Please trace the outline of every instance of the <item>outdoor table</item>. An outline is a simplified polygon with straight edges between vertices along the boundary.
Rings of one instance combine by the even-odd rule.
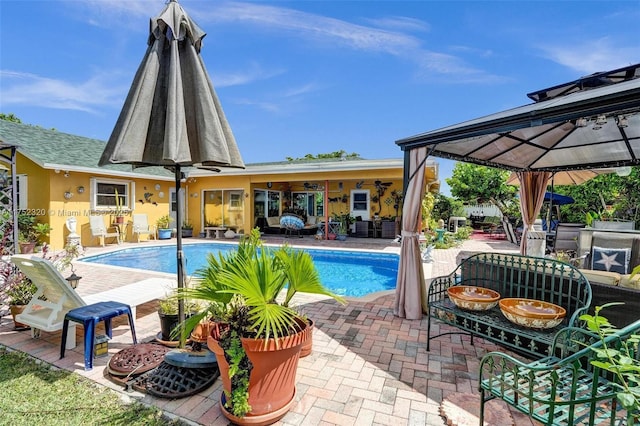
[[[111,318],[126,314],[128,318],[134,344],[137,344],[135,329],[131,309],[129,305],[123,303],[111,301],[100,302],[70,310],[65,316],[63,324],[60,358],[64,358],[68,327],[69,320],[83,324],[84,328],[84,356],[85,370],[91,370],[94,352],[95,328],[98,322],[104,321],[106,332],[110,339],[112,335]]]
[[[212,232],[215,232],[215,238],[218,239],[222,238],[223,233],[227,231],[228,227],[203,227],[206,232],[206,238],[212,238]]]

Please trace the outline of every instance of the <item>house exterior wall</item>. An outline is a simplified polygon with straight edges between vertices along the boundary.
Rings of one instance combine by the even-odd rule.
[[[392,169],[352,170],[342,172],[330,171],[315,171],[296,173],[287,173],[287,166],[282,166],[283,173],[232,175],[219,174],[208,176],[196,176],[188,178],[182,185],[184,196],[184,221],[188,220],[193,226],[194,236],[202,232],[208,218],[215,218],[220,212],[225,215],[225,226],[232,226],[239,232],[248,233],[256,224],[254,213],[254,190],[277,191],[281,193],[281,211],[290,207],[292,202],[288,195],[292,192],[315,192],[324,199],[324,188],[327,184],[329,202],[325,211],[329,217],[350,212],[352,190],[367,190],[371,199],[369,216],[378,215],[382,218],[392,219],[401,213],[401,202],[397,211],[393,206],[397,204],[392,195],[393,191],[402,192],[404,170],[400,167]],[[44,169],[19,153],[18,163],[18,173],[28,175],[28,208],[39,213],[38,220],[50,224],[52,228],[48,241],[54,251],[63,248],[69,234],[64,222],[72,215],[77,219],[77,230],[83,246],[98,246],[98,240],[90,235],[89,214],[103,214],[106,226],[114,222],[113,211],[108,210],[99,212],[91,209],[92,179],[112,179],[132,183],[130,204],[125,211],[124,240],[135,241],[132,232],[132,213],[142,213],[147,215],[149,224],[154,225],[159,217],[168,214],[170,210],[170,192],[176,186],[172,178],[125,177],[71,170],[65,178],[65,171]],[[214,191],[240,194],[241,205],[230,206],[228,194],[218,212],[209,209],[215,208],[204,198],[210,194],[220,194]],[[375,180],[388,184],[378,202],[373,201],[378,193]],[[177,224],[172,222],[172,227],[176,228]]]

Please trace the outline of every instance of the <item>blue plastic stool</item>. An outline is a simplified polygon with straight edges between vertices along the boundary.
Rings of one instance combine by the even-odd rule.
[[[83,324],[84,328],[84,354],[85,370],[91,370],[93,361],[94,351],[95,327],[100,321],[104,321],[106,332],[110,339],[112,335],[111,319],[121,315],[127,314],[134,344],[137,344],[135,329],[130,306],[119,302],[107,301],[109,302],[101,302],[70,310],[65,316],[63,326],[60,358],[64,358],[68,326],[68,322],[72,321]]]

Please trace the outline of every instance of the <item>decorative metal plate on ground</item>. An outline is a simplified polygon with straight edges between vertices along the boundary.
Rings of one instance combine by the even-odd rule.
[[[180,398],[192,395],[201,391],[212,385],[220,374],[217,365],[213,368],[187,368],[175,366],[163,362],[153,371],[143,377],[143,379],[134,384],[134,388],[160,398]]]
[[[113,355],[108,364],[108,370],[109,374],[117,376],[132,376],[139,375],[157,367],[164,360],[165,354],[171,350],[171,349],[162,345],[154,343],[142,343],[124,349]]]

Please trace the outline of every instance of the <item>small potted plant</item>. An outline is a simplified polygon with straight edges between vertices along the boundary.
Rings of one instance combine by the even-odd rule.
[[[170,228],[170,224],[174,219],[169,215],[164,215],[157,219],[156,223],[158,230],[158,239],[167,239],[171,238],[172,229]]]
[[[179,340],[179,335],[177,327],[179,325],[178,306],[179,300],[176,293],[173,293],[159,300],[158,317],[159,315],[161,331],[160,334],[162,341],[173,342]],[[185,305],[185,310],[187,317],[190,317],[198,312],[198,305],[190,300]]]
[[[20,248],[20,252],[23,254],[33,253],[37,244],[42,243],[41,238],[49,235],[51,228],[49,224],[37,222],[35,215],[21,214],[18,217],[18,240]]]
[[[216,356],[220,370],[224,391],[221,396],[221,407],[223,414],[235,424],[270,424],[283,417],[294,400],[297,363],[303,344],[310,338],[311,331],[307,319],[289,305],[297,291],[331,296],[343,303],[343,299],[327,290],[321,283],[311,256],[306,252],[292,250],[285,246],[275,250],[262,247],[259,228],[254,228],[250,235],[243,237],[236,250],[215,256],[211,254],[207,259],[207,266],[196,272],[200,282],[192,288],[184,288],[181,297],[203,301],[207,306],[203,311],[187,320],[183,332],[185,338],[196,325],[211,315],[219,327],[213,327],[207,343]],[[276,302],[276,297],[284,291],[285,295],[281,303]]]
[[[3,279],[6,298],[6,302],[10,309],[14,322],[15,329],[20,330],[30,328],[26,325],[16,321],[16,315],[22,312],[33,296],[36,292],[37,288],[21,271],[17,269],[9,262],[2,261],[2,272],[1,274]]]
[[[193,225],[189,220],[185,220],[183,223],[182,228],[182,234],[181,232],[182,237],[184,237],[188,238],[193,236]]]
[[[115,190],[115,208],[114,213],[115,219],[115,223],[119,224],[123,224],[124,222],[125,208],[123,201],[123,197],[119,196],[119,194],[117,190]]]

